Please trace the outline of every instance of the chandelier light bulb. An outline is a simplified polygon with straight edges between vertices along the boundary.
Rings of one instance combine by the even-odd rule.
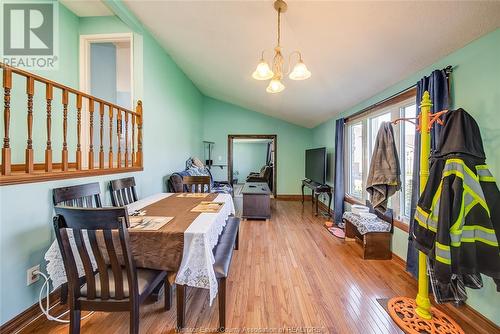
[[[274,74],[271,70],[268,63],[264,60],[262,58],[260,62],[257,66],[255,71],[253,72],[252,77],[257,80],[266,80],[271,79],[274,75]]]
[[[272,94],[281,92],[282,91],[286,88],[285,87],[281,81],[277,78],[276,78],[272,80],[271,80],[266,90],[267,92]]]
[[[294,67],[292,71],[289,76],[290,79],[295,80],[303,80],[307,79],[311,77],[311,73],[307,68],[305,64],[304,64],[301,59]]]

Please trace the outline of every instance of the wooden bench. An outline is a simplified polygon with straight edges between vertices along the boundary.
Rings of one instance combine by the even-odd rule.
[[[239,231],[240,219],[236,217],[229,217],[225,227],[219,238],[218,244],[214,247],[213,251],[215,260],[214,267],[215,274],[218,282],[219,325],[219,330],[223,332],[225,328],[226,302],[226,283],[233,254],[233,250],[237,250],[239,246]],[[177,329],[183,329],[185,322],[185,309],[186,285],[177,285]]]
[[[354,214],[345,212],[344,214],[343,220],[345,224],[345,241],[356,241],[360,242],[363,248],[363,259],[387,260],[392,258],[391,244],[393,231],[393,212],[390,208],[384,214],[378,210],[373,210],[373,211],[381,221],[379,227],[369,226],[360,226],[361,222],[358,220],[354,222],[355,218]],[[391,224],[389,229],[387,224]],[[387,230],[382,232],[377,230]]]

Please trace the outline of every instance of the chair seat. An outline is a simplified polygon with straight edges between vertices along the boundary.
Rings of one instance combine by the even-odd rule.
[[[371,219],[364,218],[354,213],[350,212],[345,212],[343,215],[343,219],[347,220],[353,224],[357,229],[362,236],[367,233],[376,232],[391,232],[391,224],[379,218]]]
[[[158,281],[159,277],[160,276],[166,277],[166,272],[156,270],[148,269],[139,269],[138,267],[137,273],[138,292],[140,296],[154,281]],[[109,291],[110,298],[115,298],[115,287],[112,270],[109,267],[108,271]],[[123,282],[123,289],[124,297],[127,298],[130,296],[129,290],[128,279],[126,271],[123,268],[122,272]],[[101,291],[100,276],[98,272],[95,276],[96,292],[96,297],[101,297]],[[87,297],[87,284],[84,284],[81,288],[81,297]]]

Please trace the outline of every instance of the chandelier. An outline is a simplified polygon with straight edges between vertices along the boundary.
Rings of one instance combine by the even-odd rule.
[[[274,3],[274,7],[278,14],[277,17],[277,44],[274,50],[274,57],[272,61],[272,71],[268,63],[264,58],[264,51],[261,52],[261,57],[260,61],[252,75],[253,78],[257,80],[271,80],[266,90],[269,93],[278,93],[284,90],[286,86],[282,83],[283,75],[289,74],[289,78],[293,80],[303,80],[307,79],[311,76],[311,72],[307,68],[302,59],[302,55],[299,51],[295,51],[290,54],[288,58],[288,67],[286,72],[285,69],[285,61],[282,54],[281,39],[281,13],[286,12],[287,8],[286,2],[282,0],[276,0]],[[298,60],[291,72],[290,71],[292,56],[298,55]]]

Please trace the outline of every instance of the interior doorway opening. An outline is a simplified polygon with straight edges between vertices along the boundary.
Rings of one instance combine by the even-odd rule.
[[[241,134],[239,135],[228,135],[228,179],[235,189],[235,196],[239,196],[238,191],[245,182],[264,182],[268,184],[271,191],[276,198],[277,192],[277,135],[249,135]]]

